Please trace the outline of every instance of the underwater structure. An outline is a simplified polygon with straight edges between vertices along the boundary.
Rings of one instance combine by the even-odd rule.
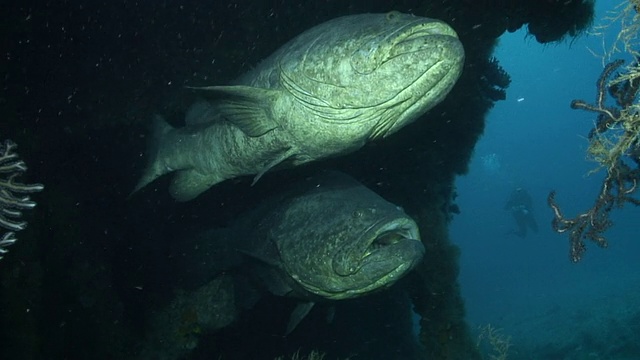
[[[503,2],[433,1],[330,1],[303,3],[285,0],[276,5],[253,1],[221,2],[182,1],[178,2],[33,2],[4,4],[1,15],[8,31],[1,34],[9,55],[0,65],[7,85],[1,89],[2,133],[19,143],[35,177],[47,185],[28,228],[0,264],[0,335],[7,345],[0,347],[1,358],[140,359],[149,326],[164,326],[153,313],[177,303],[181,309],[169,318],[188,351],[182,358],[268,359],[316,350],[325,354],[325,358],[478,359],[482,358],[464,318],[464,306],[457,282],[459,249],[449,241],[447,226],[457,210],[453,180],[465,172],[476,141],[483,132],[485,115],[495,102],[505,99],[509,76],[490,55],[498,37],[525,25],[538,42],[551,42],[577,35],[589,25],[594,12],[592,1],[512,1],[506,6]],[[144,139],[148,134],[147,124],[155,112],[165,114],[169,123],[180,126],[186,108],[195,101],[195,95],[184,88],[210,82],[227,83],[308,27],[343,15],[394,10],[438,19],[452,25],[466,50],[462,76],[447,97],[422,118],[382,142],[374,142],[351,154],[265,175],[254,187],[247,177],[224,182],[189,203],[175,203],[165,192],[168,185],[162,178],[131,199],[126,199],[144,165]],[[205,313],[182,295],[194,287],[179,269],[173,250],[186,230],[226,225],[260,201],[325,168],[345,172],[414,218],[425,249],[424,260],[387,291],[314,309],[289,337],[282,334],[295,303],[268,295],[223,328],[208,333],[200,324]],[[193,336],[201,339],[193,349]]]

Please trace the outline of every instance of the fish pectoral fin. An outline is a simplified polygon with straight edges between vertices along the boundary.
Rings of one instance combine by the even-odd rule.
[[[217,109],[221,116],[241,129],[247,136],[254,137],[259,137],[280,126],[273,118],[270,110],[279,92],[277,90],[273,90],[248,86],[211,86],[207,87],[189,87],[197,91],[202,91],[206,94],[215,98],[214,106]]]
[[[254,178],[251,185],[253,186],[265,173],[279,164],[294,156],[295,152],[290,146],[287,150],[281,153],[260,170],[260,171]]]
[[[289,320],[285,334],[286,335],[290,334],[297,326],[308,314],[315,304],[314,302],[305,302],[297,305],[290,316]]]
[[[215,108],[210,102],[205,100],[199,99],[190,106],[187,111],[185,115],[185,122],[187,126],[193,126],[201,124],[207,124],[216,121],[217,117]]]
[[[248,136],[253,137],[259,137],[271,131],[280,125],[272,119],[269,114],[270,112],[266,109],[254,106],[254,104],[246,102],[229,101],[225,101],[217,104],[221,114],[225,119],[232,123],[240,129]]]
[[[178,172],[174,178],[170,187],[170,192],[173,198],[178,201],[183,202],[191,200],[210,188],[212,186],[224,180],[217,176],[209,174],[202,174],[192,169],[188,170],[182,170]]]

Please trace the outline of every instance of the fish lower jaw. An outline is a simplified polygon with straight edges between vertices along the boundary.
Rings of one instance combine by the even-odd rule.
[[[406,221],[402,222],[392,222],[384,226],[379,229],[362,256],[362,260],[379,250],[397,244],[402,241],[411,240],[419,241],[419,235],[417,227],[413,221]]]

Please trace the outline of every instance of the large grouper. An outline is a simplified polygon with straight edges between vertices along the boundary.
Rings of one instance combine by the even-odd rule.
[[[174,129],[160,118],[156,117],[154,135],[148,153],[148,165],[134,192],[166,173],[178,171],[169,190],[177,201],[191,200],[218,182],[244,175],[255,175],[254,182],[273,167],[291,167],[328,157],[349,153],[363,146],[366,142],[388,136],[415,120],[444,99],[460,76],[464,60],[464,50],[454,30],[442,21],[395,12],[385,14],[363,14],[340,17],[318,25],[295,37],[258,65],[228,86],[213,86],[194,88],[207,102],[197,102],[187,111],[185,127]]]
[[[240,216],[228,228],[207,230],[195,236],[188,236],[176,242],[172,258],[179,262],[174,273],[181,273],[179,283],[183,286],[198,287],[219,275],[239,274],[253,280],[248,283],[260,284],[260,288],[278,296],[292,297],[299,300],[299,304],[291,316],[287,331],[291,331],[316,302],[347,299],[363,296],[389,287],[411,271],[423,258],[425,249],[421,241],[417,224],[401,208],[387,201],[346,174],[328,170],[292,186],[290,190],[267,199],[250,211]],[[247,295],[237,293],[236,298],[247,300]]]

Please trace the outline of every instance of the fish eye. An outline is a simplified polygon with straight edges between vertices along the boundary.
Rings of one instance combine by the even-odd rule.
[[[355,218],[360,218],[368,214],[375,214],[377,213],[377,209],[373,207],[374,208],[369,208],[359,209],[355,210],[352,215]]]
[[[400,13],[397,11],[392,11],[386,14],[386,20],[389,21],[393,21],[397,19],[399,17]]]

